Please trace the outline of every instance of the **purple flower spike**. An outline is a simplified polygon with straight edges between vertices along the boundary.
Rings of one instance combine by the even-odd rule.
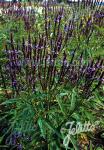
[[[18,144],[17,146],[17,150],[22,150],[23,148],[22,149],[22,144]]]
[[[12,82],[12,86],[16,88],[17,84],[17,81],[15,80]]]

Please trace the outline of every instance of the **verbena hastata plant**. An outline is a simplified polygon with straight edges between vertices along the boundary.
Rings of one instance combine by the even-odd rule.
[[[64,138],[61,132],[61,128],[69,121],[79,121],[83,123],[88,120],[92,123],[103,117],[102,114],[99,118],[99,112],[103,107],[103,102],[102,98],[103,96],[104,70],[103,72],[104,64],[104,60],[99,57],[95,59],[88,57],[84,51],[79,52],[81,44],[75,44],[74,50],[69,50],[69,43],[73,37],[75,40],[78,32],[79,38],[83,35],[87,43],[92,32],[92,25],[98,22],[99,17],[97,16],[100,12],[95,13],[93,23],[91,17],[84,23],[85,20],[82,19],[80,23],[75,20],[73,19],[66,22],[65,14],[65,10],[62,6],[59,10],[58,9],[56,14],[52,15],[48,6],[45,6],[44,13],[44,19],[41,23],[41,27],[37,27],[38,31],[34,37],[30,28],[25,28],[25,30],[28,30],[28,38],[23,37],[21,41],[15,42],[14,38],[12,33],[11,33],[9,42],[6,46],[2,54],[5,60],[0,67],[0,71],[1,75],[0,79],[2,88],[4,89],[4,94],[6,98],[0,105],[5,111],[3,116],[1,120],[3,121],[9,116],[8,131],[3,131],[4,135],[1,137],[3,138],[7,136],[5,143],[8,147],[10,145],[20,149],[60,149],[64,148],[63,142]],[[74,149],[79,149],[78,140],[78,136],[71,137],[72,141],[72,146],[70,142],[69,148],[74,147]],[[25,26],[28,27],[28,24],[25,19]],[[103,119],[100,123],[102,125],[104,124]],[[76,31],[78,26],[78,29],[80,24],[80,30]],[[35,21],[34,26],[38,25]],[[43,21],[45,23],[43,26]]]

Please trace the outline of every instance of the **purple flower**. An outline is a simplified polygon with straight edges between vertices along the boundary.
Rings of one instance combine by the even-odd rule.
[[[87,27],[90,27],[92,24],[92,22],[90,18],[87,23]]]
[[[68,32],[69,28],[65,23],[64,30],[66,32]]]
[[[22,149],[22,144],[18,144],[17,146],[17,150],[22,150],[23,148]]]
[[[22,137],[23,134],[20,132],[15,132],[14,135],[16,138]]]
[[[17,81],[15,79],[12,83],[12,86],[15,87],[17,86]]]

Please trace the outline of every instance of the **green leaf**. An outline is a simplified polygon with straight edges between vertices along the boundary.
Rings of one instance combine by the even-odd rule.
[[[61,98],[57,96],[56,98],[59,106],[61,110],[61,111],[65,117],[65,115],[64,107],[61,101]]]
[[[16,103],[17,100],[15,99],[8,99],[10,100],[6,100],[6,101],[1,103],[0,105],[4,105]]]
[[[52,124],[53,123],[48,120],[49,119],[44,119],[44,122],[47,127],[53,132],[56,133],[57,136],[62,139],[62,137],[60,133],[58,132]]]
[[[76,140],[71,136],[71,138],[70,138],[72,143],[75,150],[79,150],[77,144]]]
[[[4,136],[0,137],[0,143],[1,143],[4,137],[2,137]]]
[[[6,114],[8,115],[4,115],[4,116],[0,118],[0,121],[3,121],[6,117],[10,115],[11,114]]]
[[[99,147],[95,150],[104,150],[100,147]]]
[[[40,117],[38,120],[38,124],[40,128],[42,136],[45,138],[45,129],[43,123],[43,121]]]
[[[90,150],[93,150],[92,142],[90,140]]]
[[[64,96],[68,95],[68,93],[60,93],[60,96]]]
[[[77,99],[76,98],[77,93],[76,92],[74,88],[72,91],[71,100],[70,112],[71,110],[72,112],[75,108]]]

